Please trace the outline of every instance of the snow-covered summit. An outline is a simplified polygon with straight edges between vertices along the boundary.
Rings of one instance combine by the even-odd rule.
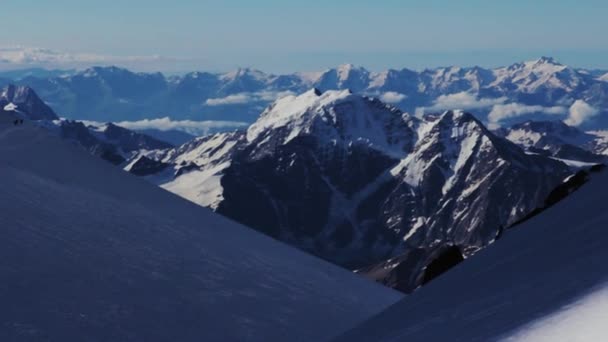
[[[348,89],[322,92],[315,88],[297,96],[288,96],[278,100],[264,111],[258,120],[247,130],[247,141],[261,145],[271,142],[275,143],[286,144],[298,137],[313,136],[317,144],[335,146],[366,145],[374,149],[400,158],[411,146],[415,138],[414,131],[417,119],[393,107],[373,98],[355,94]]]
[[[254,80],[262,82],[268,80],[271,76],[259,70],[250,68],[238,68],[220,76],[220,79],[224,81],[234,81],[240,78],[250,78]]]
[[[336,70],[339,81],[343,83],[347,81],[353,77],[360,77],[370,74],[367,70],[362,67],[358,67],[354,65],[349,63],[350,64],[344,64],[337,67]]]
[[[368,70],[362,67],[358,67],[351,64],[344,64],[335,68],[329,69],[324,72],[315,83],[315,86],[322,90],[346,89],[350,89],[355,92],[359,92],[365,89],[369,86],[371,74]]]
[[[515,64],[508,67],[501,68],[494,70],[495,79],[489,86],[501,89],[508,89],[515,86],[515,90],[526,93],[533,93],[538,92],[540,88],[549,89],[558,89],[569,92],[573,91],[584,83],[586,77],[574,69],[559,63],[552,58],[544,57],[537,60],[529,61]]]
[[[322,117],[326,114],[323,110],[325,106],[334,105],[341,101],[353,96],[349,90],[339,91],[328,91],[324,93],[315,88],[300,95],[289,95],[278,100],[264,111],[256,122],[249,127],[247,137],[249,141],[255,141],[264,131],[285,127],[291,128],[294,132],[287,137],[284,142],[285,143],[292,139],[307,127],[309,128],[313,121],[318,117]],[[325,121],[329,118],[324,117]]]

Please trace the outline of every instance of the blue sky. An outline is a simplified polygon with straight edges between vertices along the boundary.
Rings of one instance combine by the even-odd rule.
[[[358,0],[307,0],[303,1],[253,0],[152,0],[104,1],[82,0],[3,0],[0,18],[5,29],[0,31],[0,46],[50,49],[59,54],[65,53],[73,57],[66,62],[13,61],[0,64],[4,68],[25,64],[44,64],[64,66],[71,64],[123,64],[134,68],[170,71],[183,71],[195,69],[216,71],[248,66],[274,72],[320,69],[348,62],[374,69],[410,67],[417,69],[442,65],[469,65],[498,66],[546,54],[570,65],[595,68],[608,68],[608,1],[592,0],[526,0],[497,1],[487,0],[399,0],[368,1]]]

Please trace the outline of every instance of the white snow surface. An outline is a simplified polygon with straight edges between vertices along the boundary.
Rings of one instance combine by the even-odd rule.
[[[475,255],[441,277],[365,323],[355,328],[335,341],[511,341],[605,341],[608,337],[606,319],[608,312],[608,268],[604,265],[608,257],[608,232],[608,213],[605,208],[608,198],[608,172],[594,173],[590,182],[556,205],[509,231],[493,245]]]
[[[248,128],[247,137],[248,141],[253,141],[265,131],[271,129],[287,126],[293,128],[291,134],[285,138],[284,143],[286,143],[300,134],[304,130],[310,127],[310,116],[316,114],[321,116],[323,107],[331,104],[335,104],[341,100],[345,99],[352,95],[350,91],[346,90],[340,91],[328,91],[320,95],[317,94],[313,88],[305,93],[298,96],[292,95],[278,100],[261,114],[260,118]]]
[[[18,106],[14,104],[12,102],[8,104],[4,107],[4,111],[16,111],[18,107]]]
[[[221,185],[221,179],[224,170],[231,165],[229,157],[238,140],[234,138],[234,133],[224,133],[211,136],[198,138],[182,146],[166,150],[142,152],[142,155],[161,162],[177,165],[173,168],[169,168],[158,174],[145,177],[148,181],[195,203],[215,210],[223,198],[223,189]],[[191,163],[197,165],[198,169],[175,176],[181,165]],[[128,171],[138,158],[134,158],[124,169]]]
[[[539,320],[500,340],[507,342],[524,342],[528,341],[543,342],[566,341],[574,342],[601,341],[605,340],[608,336],[608,326],[606,323],[606,319],[608,312],[608,284],[605,284],[588,295],[566,306],[556,313]]]
[[[395,292],[273,240],[178,197],[65,143],[44,129],[27,123],[21,126],[0,124],[0,228],[2,235],[0,243],[0,341],[26,341],[50,340],[59,341],[322,341],[338,334],[387,307],[401,297]]]
[[[250,126],[247,132],[247,141],[262,145],[281,129],[281,143],[286,144],[297,137],[314,134],[321,144],[335,144],[339,142],[363,144],[397,158],[402,157],[404,153],[403,148],[413,137],[409,136],[404,126],[413,121],[409,116],[392,107],[372,98],[354,94],[348,90],[320,92],[314,88],[298,96],[287,96],[278,100],[264,111],[256,122]],[[256,140],[265,137],[261,142]]]

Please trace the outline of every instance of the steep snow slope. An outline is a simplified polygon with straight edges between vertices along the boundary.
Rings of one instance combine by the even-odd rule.
[[[4,125],[0,126],[0,262],[0,341],[320,341],[335,335],[395,302],[400,297],[394,292],[272,240],[125,173],[105,162],[90,156],[80,149],[65,143],[45,129],[28,123],[22,126]]]
[[[197,204],[215,209],[222,200],[222,188],[220,183],[222,172],[231,165],[231,156],[235,151],[235,146],[245,139],[245,132],[233,132],[197,138],[179,147],[166,150],[143,151],[140,156],[135,157],[125,168],[126,171],[142,176],[147,176],[148,180]]]
[[[591,181],[562,201],[504,235],[503,239],[473,257],[422,289],[336,340],[341,341],[492,341],[496,340],[517,341],[603,341],[608,337],[605,319],[608,306],[606,295],[608,288],[608,268],[604,265],[608,257],[608,241],[606,204],[608,200],[608,171],[592,175]]]

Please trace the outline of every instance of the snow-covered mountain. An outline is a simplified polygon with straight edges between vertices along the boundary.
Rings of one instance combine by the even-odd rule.
[[[38,97],[30,87],[22,86],[9,85],[0,90],[0,115],[3,112],[14,112],[33,120],[52,120],[57,119],[57,116],[52,109],[41,100]]]
[[[350,90],[354,93],[377,97],[407,112],[434,112],[458,108],[472,112],[480,121],[506,126],[531,119],[570,118],[572,123],[590,129],[608,129],[608,82],[598,72],[568,67],[547,56],[539,59],[494,69],[486,69],[479,67],[446,67],[417,71],[406,69],[374,72],[349,64],[317,72],[275,75],[244,67],[228,73],[193,72],[180,76],[165,77],[161,74],[135,73],[115,67],[98,67],[64,75],[47,77],[33,76],[11,81],[34,88],[44,100],[53,106],[62,117],[103,121],[119,121],[170,116],[175,119],[216,120],[230,120],[250,123],[255,121],[260,111],[280,97],[295,93],[301,93],[313,87],[323,90]]]
[[[518,91],[523,93],[532,94],[542,91],[560,92],[559,96],[576,91],[579,87],[583,87],[588,79],[585,74],[561,64],[549,57],[543,57],[537,60],[519,63],[504,68],[500,68],[494,71],[495,78],[490,84],[505,92],[514,91]]]
[[[57,135],[87,150],[92,154],[118,165],[131,158],[134,153],[150,150],[166,149],[174,146],[149,136],[123,128],[111,123],[104,124],[94,123],[87,123],[62,119],[58,119],[52,109],[43,102],[31,88],[9,85],[3,91],[0,97],[0,106],[6,103],[0,113],[3,117],[8,119],[2,121],[11,122],[17,119],[32,121],[49,129]]]
[[[61,137],[71,142],[84,148],[94,155],[102,158],[114,164],[119,165],[130,159],[135,154],[141,153],[143,151],[172,148],[173,144],[161,141],[147,135],[135,132],[110,123],[99,125],[88,125],[80,121],[62,120],[54,120],[51,125],[47,125]]]
[[[322,91],[341,89],[350,89],[351,91],[358,92],[365,91],[369,86],[371,79],[369,71],[361,67],[357,67],[351,64],[345,64],[334,69],[330,69],[322,73],[322,74],[318,79],[314,81],[314,85]]]
[[[502,136],[520,146],[529,152],[547,154],[557,158],[586,162],[593,162],[598,163],[604,161],[608,152],[608,134],[604,132],[600,131],[585,132],[560,121],[528,121],[523,123],[514,125],[510,127],[501,129],[496,131],[497,134]]]
[[[605,319],[608,308],[608,270],[605,266],[608,250],[606,203],[608,199],[608,173],[604,171],[583,176],[590,179],[588,183],[562,201],[504,234],[501,240],[390,308],[334,341],[395,341],[553,341],[604,341],[608,333]]]
[[[1,341],[282,341],[321,341],[329,339],[394,303],[400,296],[394,292],[273,240],[171,194],[106,163],[63,141],[47,129],[26,121],[22,126],[0,123],[0,228],[2,235],[0,242],[0,336]]]
[[[398,256],[401,262],[391,264],[392,268],[406,269],[394,286],[409,292],[423,282],[422,270],[447,249],[456,249],[461,257],[467,257],[491,243],[508,227],[542,204],[549,193],[571,173],[565,164],[543,156],[527,154],[514,144],[493,134],[471,115],[461,111],[453,111],[417,118],[375,99],[354,94],[349,91],[321,91],[313,89],[301,95],[284,97],[268,107],[247,131],[221,134],[199,139],[178,148],[142,153],[127,166],[128,170],[182,196],[253,228],[346,267],[358,268]]]

